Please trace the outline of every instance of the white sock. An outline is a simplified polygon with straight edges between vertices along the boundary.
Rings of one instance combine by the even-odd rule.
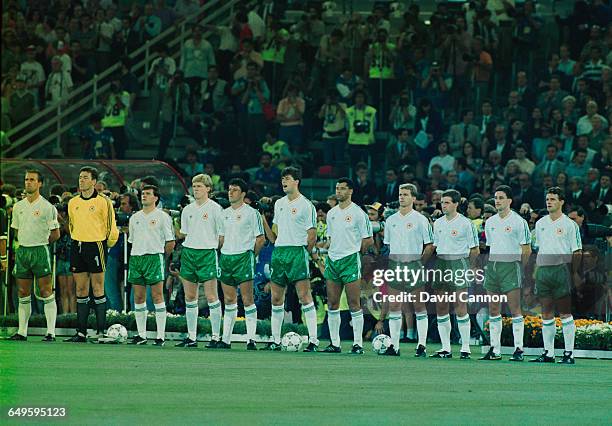
[[[237,316],[237,304],[227,305],[226,303],[225,308],[225,313],[223,321],[223,336],[222,341],[228,344],[231,344],[231,338],[233,331],[234,324]]]
[[[515,348],[520,348],[518,349],[523,350],[524,332],[524,320],[523,316],[512,317],[512,327],[514,339],[514,344]]]
[[[468,314],[464,315],[466,316],[461,317],[457,316],[458,327],[462,342],[462,346],[461,351],[471,353],[470,346],[470,333],[471,327],[470,318]]]
[[[394,347],[397,351],[399,348],[400,334],[402,322],[402,315],[401,311],[390,311],[389,313],[388,320],[391,340]]]
[[[497,315],[489,318],[490,338],[490,343],[494,353],[500,356],[501,352],[501,345],[502,323],[502,319],[501,315]]]
[[[547,320],[543,320],[542,333],[543,338],[544,350],[546,351],[548,356],[553,357],[555,356],[554,351],[554,344],[556,331],[555,318]]]
[[[138,334],[141,338],[146,339],[146,333],[147,311],[145,303],[139,304],[135,304],[135,316],[137,327]]]
[[[42,299],[44,306],[44,311],[46,319],[47,325],[47,334],[52,334],[50,335],[55,336],[55,332],[57,312],[57,305],[54,292],[49,297]]]
[[[354,345],[359,345],[361,348],[363,345],[363,333],[364,321],[363,312],[364,311],[360,310],[355,312],[351,312],[352,323],[354,338]]]
[[[331,342],[332,345],[338,347],[340,346],[340,334],[339,336],[341,321],[340,310],[328,310],[328,326],[330,334]]]
[[[29,319],[31,315],[31,296],[26,296],[28,297],[19,298],[18,314],[19,324],[18,334],[23,335],[21,336],[27,337],[28,323]]]
[[[450,317],[447,313],[446,315],[442,316],[437,316],[437,322],[438,330],[442,346],[441,351],[451,352],[450,337],[451,330]]]
[[[166,321],[167,315],[165,302],[158,304],[154,304],[155,308],[155,312],[157,331],[157,339],[165,340],[165,333]]]
[[[303,312],[308,331],[309,337],[309,342],[313,343],[318,346],[319,342],[317,335],[317,317],[314,303],[312,302],[308,304],[300,306]]]
[[[273,342],[277,343],[281,343],[281,334],[282,326],[284,318],[284,305],[272,305],[271,322],[271,330]]]
[[[574,348],[575,336],[576,328],[573,316],[571,316],[562,319],[562,325],[564,338],[565,352],[573,352]]]
[[[415,313],[416,317],[418,336],[418,344],[425,347],[426,345],[428,330],[428,316],[427,311],[423,311]]]
[[[217,301],[209,304],[209,318],[211,323],[212,335],[213,340],[219,340],[220,336],[220,331],[222,314],[221,303],[218,299]]]
[[[255,304],[245,307],[246,331],[247,329],[247,340],[255,340],[256,331],[257,327],[257,309]]]
[[[185,311],[187,325],[188,337],[190,340],[195,341],[197,340],[198,311],[198,304],[197,300],[194,301],[186,302],[186,313]]]

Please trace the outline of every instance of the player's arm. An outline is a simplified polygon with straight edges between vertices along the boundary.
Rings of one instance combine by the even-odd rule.
[[[255,242],[254,248],[254,252],[255,256],[259,256],[258,255],[265,243],[265,239],[263,234],[262,234],[258,236],[257,235]]]
[[[8,265],[7,241],[7,236],[5,235],[1,235],[0,238],[0,270],[4,271],[5,270],[7,269]]]
[[[475,267],[477,263],[477,259],[480,253],[479,247],[477,246],[470,249],[469,257],[470,261],[470,265],[472,265],[472,267]]]
[[[61,229],[57,228],[50,231],[49,239],[48,240],[49,244],[51,244],[60,239],[60,230]]]
[[[307,232],[307,249],[308,253],[312,252],[316,243],[317,236],[316,233],[316,228],[309,228]]]
[[[521,262],[524,269],[527,268],[530,258],[532,252],[530,244],[525,244],[521,245]]]
[[[260,213],[261,218],[265,234],[265,236],[270,242],[274,244],[276,240],[277,236],[277,235],[269,225],[265,216],[263,213]],[[316,238],[316,230],[315,232],[315,240]]]
[[[370,247],[374,244],[374,241],[372,236],[365,238],[362,239],[361,246],[361,252],[363,253]]]
[[[370,247],[374,244],[373,233],[371,223],[368,217],[364,211],[361,218],[363,218],[361,232],[362,241],[361,244],[361,253],[363,254]]]
[[[174,240],[170,240],[172,241],[166,241],[164,249],[165,255],[167,259],[172,253],[174,251],[175,245],[176,244]]]
[[[572,258],[571,266],[572,270],[572,279],[575,287],[578,288],[582,287],[583,280],[580,274],[580,269],[582,262],[582,249],[578,249],[572,252]]]
[[[175,241],[174,222],[169,215],[166,218],[166,224],[164,232],[165,234],[165,243],[164,250],[166,258],[167,259],[170,257],[175,247]]]
[[[424,245],[424,248],[421,256],[421,260],[423,265],[427,264],[433,255],[435,250],[433,243],[429,243]]]
[[[107,236],[107,243],[108,247],[113,247],[117,242],[119,238],[119,231],[116,225],[115,214],[112,204],[110,200],[106,198],[103,198],[107,204],[107,229],[108,227]]]

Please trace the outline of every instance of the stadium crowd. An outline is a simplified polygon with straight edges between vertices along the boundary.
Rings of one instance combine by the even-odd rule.
[[[565,213],[579,224],[584,244],[596,244],[592,251],[599,260],[609,249],[606,241],[611,223],[612,129],[612,10],[605,0],[577,1],[569,17],[542,17],[530,0],[520,3],[479,0],[460,10],[441,2],[427,23],[415,3],[398,19],[383,5],[377,5],[367,17],[357,12],[341,22],[329,22],[318,7],[308,7],[297,23],[285,20],[283,2],[267,1],[255,9],[238,8],[230,26],[196,26],[176,62],[163,44],[150,68],[151,85],[148,118],[152,135],[160,140],[156,158],[174,164],[187,180],[203,172],[212,178],[215,198],[223,207],[227,199],[227,182],[239,176],[251,187],[245,199],[271,220],[274,202],[281,196],[281,170],[290,164],[301,168],[304,176],[333,178],[349,174],[355,183],[353,201],[367,210],[371,223],[382,223],[395,208],[401,183],[416,184],[415,209],[433,221],[441,216],[442,191],[456,189],[462,196],[459,210],[475,224],[484,252],[484,224],[495,212],[493,190],[507,184],[513,191],[512,207],[529,223],[530,231],[544,214],[547,189],[557,186],[565,191]],[[110,51],[126,53],[182,16],[196,2],[178,1],[174,10],[161,1],[129,9],[102,1],[86,15],[80,2],[60,2],[64,8],[20,10],[15,2],[3,15],[2,93],[8,115],[13,126],[49,101],[60,99],[68,81],[82,82],[109,65]],[[126,135],[103,125],[109,109],[77,133],[83,144],[83,159],[124,158]],[[267,241],[258,258],[254,297],[260,319],[270,314],[269,265],[273,244]],[[157,184],[153,175],[121,188],[108,188],[100,181],[98,191],[113,198],[117,211],[129,215],[138,209],[138,191],[146,184]],[[105,280],[106,294],[111,308],[121,310],[122,251],[121,242],[110,250]],[[75,299],[63,247],[69,238],[65,229],[56,247],[62,311],[73,312]],[[171,310],[182,314],[185,305],[176,272],[181,250],[179,244],[173,254],[166,283]],[[313,200],[317,214],[317,245],[325,246],[326,213],[337,202],[332,194],[327,200]],[[181,159],[168,158],[168,147],[179,125],[193,142]],[[62,219],[66,202],[78,192],[76,188],[54,187],[50,191]],[[133,79],[117,79],[116,93],[132,95],[139,90]],[[302,320],[296,294],[289,293],[286,308],[297,322]],[[374,261],[384,254],[381,225],[369,254]],[[382,307],[369,304],[369,332],[373,332]],[[574,299],[590,315],[600,315],[584,294]],[[9,204],[21,196],[20,190],[5,184],[2,189]],[[555,45],[542,43],[552,26],[560,35]],[[314,285],[315,299],[321,307],[326,292]],[[217,35],[216,48],[202,36],[206,30]],[[208,315],[206,300],[200,291],[200,314]],[[407,311],[407,331],[414,333],[412,314]],[[124,74],[130,74],[130,62],[124,61]],[[123,100],[123,107],[132,108],[134,103]]]

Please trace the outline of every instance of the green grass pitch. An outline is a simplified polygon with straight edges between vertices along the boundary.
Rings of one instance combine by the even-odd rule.
[[[371,352],[369,342],[364,356],[351,356],[349,343],[343,344],[343,354],[264,352],[246,352],[243,343],[235,343],[231,351],[196,349],[173,348],[170,341],[167,347],[54,343],[46,345],[33,336],[29,342],[0,342],[0,424],[24,424],[24,419],[7,418],[9,407],[67,407],[67,418],[59,420],[29,419],[26,424],[170,424],[418,424],[609,424],[612,407],[612,361],[578,360],[575,366],[523,363],[477,361],[480,351],[473,347],[473,360],[413,359],[413,345],[402,345],[402,357],[381,357]]]

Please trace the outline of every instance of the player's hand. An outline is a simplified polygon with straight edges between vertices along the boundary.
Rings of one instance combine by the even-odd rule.
[[[573,273],[572,278],[572,280],[576,289],[579,294],[581,294],[581,290],[583,286],[584,282],[584,280],[582,276],[578,273]]]
[[[384,324],[382,321],[378,321],[375,325],[374,330],[379,334],[383,334],[384,332]]]
[[[267,282],[264,286],[263,291],[266,293],[270,293],[271,289],[271,287],[270,282]]]

